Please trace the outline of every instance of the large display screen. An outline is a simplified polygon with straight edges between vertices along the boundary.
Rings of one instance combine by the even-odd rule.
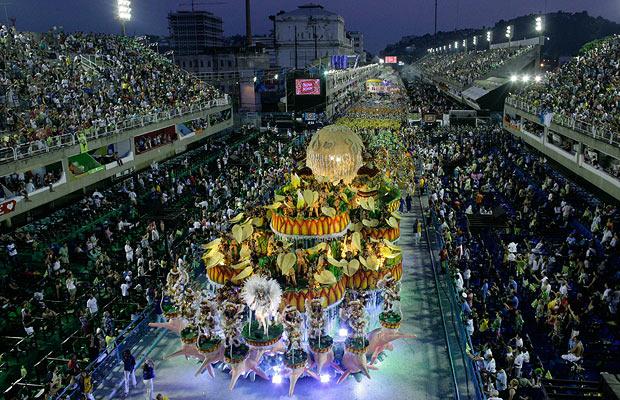
[[[385,63],[397,63],[398,61],[397,56],[385,56]]]
[[[296,79],[295,82],[296,91],[296,95],[321,95],[321,88],[320,79]]]

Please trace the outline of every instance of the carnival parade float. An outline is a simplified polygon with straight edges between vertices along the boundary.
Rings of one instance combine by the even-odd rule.
[[[400,216],[397,210],[401,196],[398,184],[391,179],[385,160],[377,162],[374,158],[382,155],[379,147],[368,150],[362,137],[346,126],[332,125],[315,132],[307,148],[305,165],[292,172],[287,183],[275,191],[272,203],[259,208],[247,210],[231,219],[229,232],[205,245],[203,259],[208,284],[200,286],[183,269],[174,267],[168,275],[166,294],[161,304],[168,322],[151,324],[180,334],[180,349],[170,356],[183,355],[201,360],[202,364],[196,374],[206,372],[213,377],[215,365],[230,371],[230,389],[234,388],[239,378],[250,375],[279,383],[289,379],[289,396],[294,393],[296,383],[302,378],[342,382],[351,375],[358,380],[368,377],[385,350],[391,350],[396,339],[414,337],[399,331],[402,314],[400,310],[400,280],[403,274],[402,252],[397,243],[400,235]]]

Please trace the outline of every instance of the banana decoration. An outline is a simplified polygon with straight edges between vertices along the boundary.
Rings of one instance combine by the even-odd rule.
[[[285,254],[282,253],[278,254],[276,262],[279,268],[282,275],[287,276],[291,275],[291,273],[295,273],[294,267],[297,261],[297,258],[294,252],[290,252]]]
[[[223,265],[225,257],[223,253],[216,251],[214,254],[205,256],[203,259],[205,263],[205,268],[208,269],[215,267],[217,265]]]
[[[322,213],[327,216],[332,218],[336,216],[336,211],[334,208],[326,206],[322,206],[321,209]]]
[[[374,254],[364,258],[363,256],[359,256],[359,260],[361,264],[365,267],[366,270],[374,271],[378,271],[380,266],[380,260]]]
[[[399,227],[399,223],[397,219],[393,216],[390,216],[390,217],[386,219],[386,223],[391,227],[395,229]]]
[[[363,219],[362,222],[363,225],[367,227],[373,228],[378,226],[379,224],[379,220],[375,219]]]
[[[244,216],[244,212],[240,213],[231,219],[230,220],[229,222],[232,224],[236,224],[240,222],[243,218]]]
[[[352,234],[351,239],[351,250],[354,252],[361,252],[362,250],[361,239],[361,235],[359,231],[357,231]]]
[[[326,285],[329,286],[333,285],[337,283],[337,281],[334,275],[331,271],[327,270],[324,270],[319,273],[318,272],[314,274],[314,277],[315,281],[322,285]]]
[[[219,247],[219,246],[222,241],[222,237],[215,239],[206,244],[202,245],[203,249],[207,250]]]
[[[296,173],[292,173],[294,174],[291,174],[291,186],[294,188],[299,188],[301,184],[301,179]]]
[[[296,206],[297,210],[299,210],[303,209],[306,203],[305,202],[302,192],[299,190],[297,192],[297,199]]]
[[[231,279],[233,283],[237,283],[250,276],[253,274],[253,268],[252,266],[248,266],[245,268]]]

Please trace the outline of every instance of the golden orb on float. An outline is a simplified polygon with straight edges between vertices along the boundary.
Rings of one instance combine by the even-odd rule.
[[[362,154],[364,149],[364,145],[360,136],[348,127],[343,125],[330,125],[321,129],[314,134],[307,148],[306,155],[306,166],[310,168],[314,175],[328,178],[331,182],[342,180],[346,183],[350,183],[356,175],[359,168],[363,165]]]

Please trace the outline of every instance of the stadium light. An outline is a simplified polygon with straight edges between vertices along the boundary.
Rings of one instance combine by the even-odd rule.
[[[274,80],[278,80],[279,76],[280,75],[276,73],[274,76]]]
[[[120,20],[122,28],[122,34],[125,35],[125,23],[131,20],[131,0],[117,0],[117,4],[118,18]]]
[[[509,25],[506,27],[505,36],[508,40],[510,40],[512,39],[514,34],[513,30],[513,26],[511,25]]]
[[[257,79],[257,78],[255,75],[253,78],[253,82],[256,83]]]
[[[539,33],[543,31],[543,18],[540,16],[539,16],[535,18],[535,28],[536,32],[540,32]]]
[[[527,74],[526,74],[521,77],[522,82],[526,83],[529,82],[530,78],[531,77]]]
[[[457,49],[458,49],[459,43],[460,42],[456,41],[454,43],[454,48]]]
[[[540,83],[542,81],[542,77],[540,75],[536,75],[534,79],[534,80],[536,83]]]
[[[465,39],[464,38],[462,44],[465,49],[467,46],[467,40]]]
[[[129,0],[119,0],[117,1],[118,11],[118,18],[122,21],[127,21],[131,20],[131,1]]]
[[[443,48],[444,52],[446,49],[446,45],[444,45]]]
[[[477,36],[473,36],[473,45],[476,46],[477,46]]]
[[[486,38],[487,42],[491,43],[492,39],[492,31],[487,31],[486,34]]]
[[[518,80],[518,76],[513,74],[513,75],[510,76],[510,81],[513,82],[517,82]]]

